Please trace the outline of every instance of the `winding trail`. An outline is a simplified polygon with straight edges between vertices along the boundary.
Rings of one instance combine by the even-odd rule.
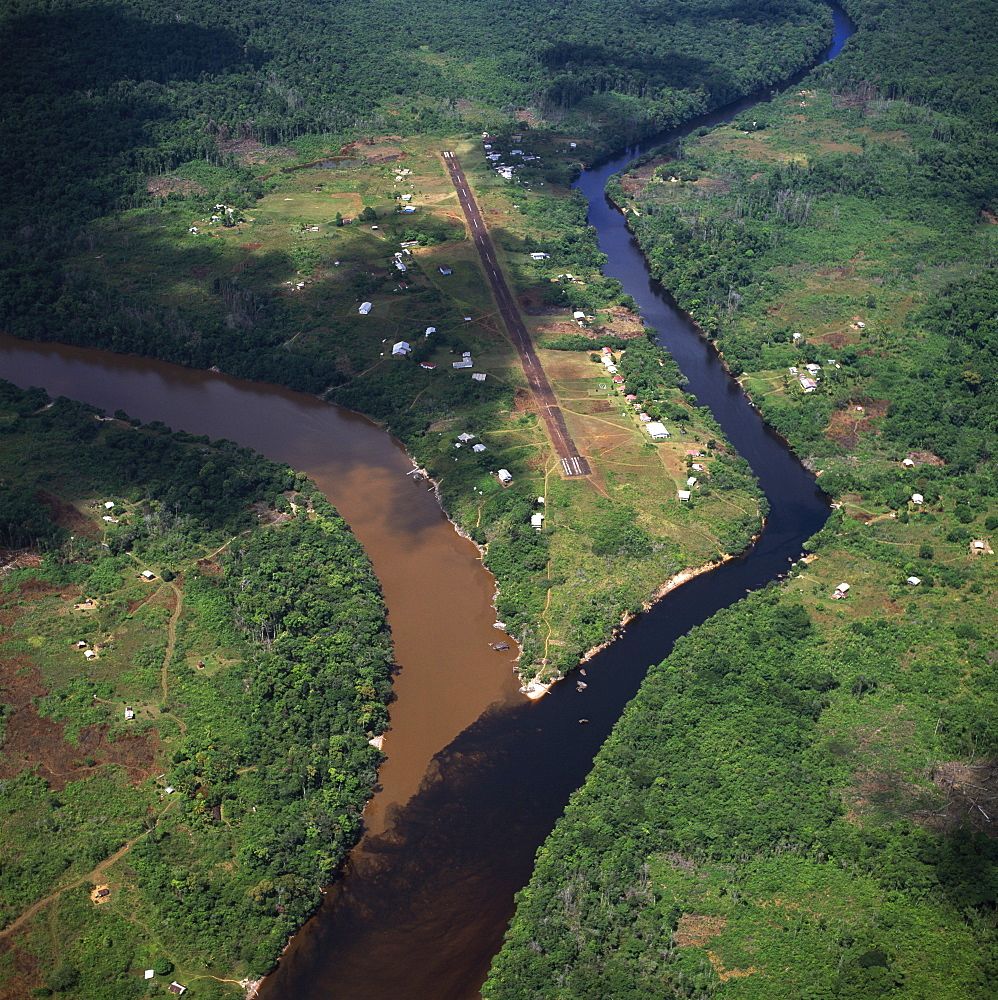
[[[130,851],[135,844],[155,830],[162,818],[176,800],[171,800],[157,816],[154,824],[126,842],[116,851],[98,864],[95,868],[33,904],[0,932],[0,941],[11,935],[51,903],[58,899],[62,894],[87,882],[94,883],[99,882],[102,875],[114,864]]]
[[[546,424],[551,441],[560,460],[565,475],[570,477],[589,476],[591,471],[588,461],[578,453],[578,449],[570,435],[562,413],[500,266],[488,231],[455,152],[445,151],[440,153],[453,183],[501,316],[512,342],[518,351],[526,378]]]

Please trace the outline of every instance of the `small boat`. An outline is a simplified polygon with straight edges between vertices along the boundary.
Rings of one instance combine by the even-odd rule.
[[[590,721],[589,720],[585,718],[583,718],[578,720],[580,725],[581,724],[586,724]]]
[[[505,642],[501,642],[493,645],[493,649],[496,651],[507,651],[511,648],[509,644]]]

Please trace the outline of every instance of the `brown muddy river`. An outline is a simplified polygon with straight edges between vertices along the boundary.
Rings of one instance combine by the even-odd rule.
[[[364,814],[371,833],[382,833],[394,808],[404,805],[417,790],[432,758],[491,705],[522,703],[512,665],[517,650],[496,654],[487,644],[505,636],[492,628],[494,579],[481,563],[476,546],[455,531],[424,482],[413,482],[411,462],[399,445],[368,419],[301,393],[147,359],[61,345],[32,343],[0,334],[0,376],[22,385],[41,385],[52,395],[64,395],[148,421],[159,420],[176,429],[239,442],[311,476],[342,515],[366,549],[384,591],[399,672],[393,681],[396,697],[383,747],[389,758],[380,771],[381,787]]]

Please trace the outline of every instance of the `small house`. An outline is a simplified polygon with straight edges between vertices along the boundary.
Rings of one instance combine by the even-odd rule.
[[[438,269],[441,274],[445,276],[448,276],[452,274],[452,268],[445,266],[439,266]]]
[[[924,502],[924,496],[918,493],[913,493],[911,496],[911,502],[916,505],[922,505]]]
[[[919,577],[913,576],[909,576],[906,581],[907,584],[911,586],[916,586],[920,585],[921,581]]]
[[[509,470],[502,468],[498,470],[497,475],[499,479],[504,485],[508,485],[513,482],[513,478]]]
[[[480,443],[478,443],[472,446],[472,451],[478,453],[484,452],[487,447]]]
[[[541,252],[535,252],[530,254],[531,259],[537,261],[550,259],[550,254]]]
[[[408,342],[401,341],[394,344],[392,350],[392,357],[404,357],[413,350]]]
[[[689,476],[686,482],[687,484],[691,488],[696,486],[698,481],[696,476]]]
[[[415,213],[416,209],[412,205],[408,205],[403,208],[403,213],[408,214]]]
[[[141,572],[141,577],[147,581],[155,579],[155,575],[151,570],[146,569]]]
[[[541,513],[535,513],[531,515],[530,523],[532,527],[539,532],[543,527],[543,523],[545,519],[545,515]]]
[[[851,588],[850,583],[843,582],[838,585],[835,590],[835,593],[839,594],[842,597],[846,596]]]
[[[81,649],[85,649],[87,645],[87,640],[80,640],[75,643],[76,648]]]
[[[106,522],[114,524],[119,523],[119,519],[108,515],[104,515],[102,519]]]
[[[432,326],[428,326],[425,330],[424,336],[428,338],[432,334],[436,332],[436,328]]]
[[[681,502],[689,502],[691,498],[691,492],[688,490],[678,490],[677,493],[678,500]]]
[[[474,380],[481,382],[485,381],[487,377],[485,373],[473,373],[471,377]]]
[[[463,442],[467,442],[475,439],[476,435],[465,432],[458,436],[458,440]]]
[[[817,388],[817,383],[814,379],[803,376],[800,376],[798,380],[805,393],[813,393]]]
[[[187,991],[187,987],[180,984],[173,980],[168,987],[168,992],[177,996],[182,996]]]
[[[360,315],[367,315],[371,312],[372,306],[372,302],[363,302],[360,306],[358,311]]]
[[[473,367],[473,362],[469,359],[465,359],[451,364],[454,369],[469,369]]]
[[[144,972],[144,979],[149,980],[153,979],[155,975],[154,969],[145,969]]]
[[[87,649],[83,651],[85,657],[88,661],[94,659],[97,655],[95,651],[91,649]]]
[[[685,451],[685,455],[695,458],[701,457],[700,451],[695,449],[688,449]]]
[[[906,468],[913,468],[915,464],[911,458],[906,457],[906,458],[902,460],[902,466]]]
[[[104,503],[104,507],[109,510],[113,508],[115,506],[115,502],[113,501],[107,501]]]
[[[700,472],[704,471],[704,466],[700,463],[692,463],[691,468],[694,471]]]
[[[130,707],[126,707],[124,711],[124,717],[126,721],[134,720],[135,716],[134,710]]]
[[[407,202],[411,201],[412,195],[408,193],[401,196],[401,200],[405,202]]]
[[[670,435],[663,423],[659,421],[652,421],[645,424],[645,429],[653,440],[662,440],[667,439]]]
[[[426,370],[435,370],[437,366],[433,363],[428,362],[420,362],[420,367]]]
[[[395,260],[394,265],[399,271],[403,272],[407,272],[407,266],[400,260]]]
[[[575,310],[573,313],[573,319],[577,321],[585,319],[585,313],[579,310]]]

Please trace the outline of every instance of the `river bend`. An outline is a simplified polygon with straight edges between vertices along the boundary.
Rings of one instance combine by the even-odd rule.
[[[493,580],[481,565],[474,546],[455,532],[424,485],[405,475],[412,467],[401,448],[369,420],[295,392],[139,358],[0,336],[0,376],[136,416],[214,438],[227,437],[311,475],[365,545],[383,587],[399,666],[381,790],[366,811],[369,831],[315,917],[296,935],[278,971],[266,981],[260,995],[268,1000],[472,1000],[478,993],[513,910],[513,896],[530,878],[535,852],[551,829],[650,665],[663,660],[678,636],[783,573],[827,517],[828,507],[813,478],[765,424],[689,320],[654,283],[622,217],[604,197],[605,182],[641,151],[636,148],[581,177],[578,185],[590,200],[590,219],[610,260],[604,272],[620,279],[680,365],[701,405],[708,406],[739,453],[749,461],[771,505],[767,528],[750,553],[672,591],[587,665],[587,690],[561,684],[538,703],[521,698],[508,659],[491,652]],[[757,95],[654,140],[655,144],[731,118],[761,98]],[[853,29],[835,6],[835,42],[823,58],[835,56]]]

